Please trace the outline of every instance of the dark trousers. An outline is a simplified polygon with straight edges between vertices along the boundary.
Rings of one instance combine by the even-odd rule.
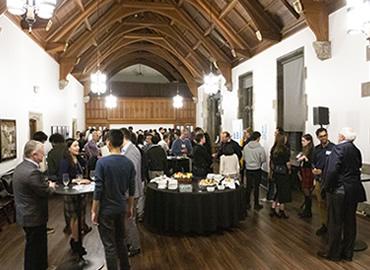
[[[247,203],[249,206],[250,202],[250,196],[253,189],[254,189],[254,204],[257,205],[259,204],[259,188],[261,181],[261,170],[246,170],[247,186],[246,185],[247,193]]]
[[[47,240],[47,235],[46,224],[42,225],[33,227],[23,227],[25,234],[26,241],[25,245],[24,266],[24,270],[44,270],[48,268]]]
[[[328,253],[329,257],[335,259],[339,259],[343,256],[348,258],[352,258],[353,254],[353,249],[356,236],[356,215],[357,203],[352,200],[349,200],[344,191],[337,193],[327,193],[328,213],[328,226],[329,246]]]
[[[98,228],[101,239],[104,247],[107,267],[108,270],[129,270],[130,268],[128,257],[128,252],[126,244],[124,238],[125,227],[124,223],[125,214],[117,214],[115,215],[99,215],[99,224]]]

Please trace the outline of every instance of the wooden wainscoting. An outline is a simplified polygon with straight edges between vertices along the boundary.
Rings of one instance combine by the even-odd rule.
[[[191,125],[195,126],[196,118],[196,105],[192,99],[184,99],[184,104],[183,108],[175,110],[172,104],[172,98],[160,98],[156,97],[146,98],[118,98],[117,107],[113,109],[106,109],[104,103],[104,98],[93,97],[86,105],[86,126],[104,126],[109,127],[110,124],[148,124],[152,123],[169,124]]]

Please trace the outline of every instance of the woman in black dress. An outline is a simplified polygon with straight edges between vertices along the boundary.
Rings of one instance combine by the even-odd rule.
[[[78,141],[69,138],[66,142],[66,147],[63,158],[60,163],[59,170],[59,178],[62,179],[64,175],[68,175],[70,180],[76,179],[78,175],[81,175],[80,184],[87,184],[91,182],[86,179],[82,179],[83,171],[82,165],[84,161],[79,158],[79,146]],[[81,256],[86,254],[86,250],[79,244],[78,233],[77,209],[80,207],[81,211],[81,222],[84,223],[84,219],[86,207],[86,197],[81,198],[81,203],[78,207],[78,199],[74,196],[64,196],[64,209],[66,217],[69,221],[70,228],[71,232],[71,236],[70,243],[72,251],[80,255]],[[85,232],[86,233],[92,229],[88,228]]]
[[[270,215],[271,217],[275,216],[283,218],[288,218],[285,209],[285,203],[291,202],[291,194],[289,176],[291,168],[290,165],[290,152],[286,145],[286,139],[285,135],[277,134],[275,138],[275,143],[271,151],[271,161],[272,177],[276,183],[277,191],[272,206]]]

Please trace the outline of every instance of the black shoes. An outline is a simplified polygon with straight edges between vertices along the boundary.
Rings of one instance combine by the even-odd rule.
[[[339,261],[342,259],[340,258],[334,258],[330,257],[328,253],[324,251],[318,251],[317,254],[318,256],[327,260],[334,261]]]
[[[284,219],[288,219],[289,217],[286,213],[285,211],[280,211],[279,216],[279,217]]]
[[[129,249],[128,254],[129,257],[132,257],[137,255],[140,254],[141,251],[140,248],[138,249]]]
[[[254,206],[254,210],[258,211],[264,208],[263,207],[263,206],[259,204],[255,204]]]
[[[74,253],[78,254],[81,257],[87,254],[86,250],[81,244],[79,241],[74,241],[71,237],[70,241],[70,245],[73,252]]]
[[[310,212],[306,212],[302,211],[304,212],[298,213],[298,216],[301,218],[311,218],[312,217],[312,213]]]
[[[328,230],[326,226],[324,225],[323,225],[316,231],[316,235],[319,236],[321,236],[326,234]]]

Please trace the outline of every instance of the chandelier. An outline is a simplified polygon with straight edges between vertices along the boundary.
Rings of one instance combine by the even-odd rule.
[[[347,33],[352,34],[361,34],[359,33],[365,34],[369,39],[370,37],[370,0],[347,0]]]
[[[177,109],[182,108],[183,106],[183,98],[180,94],[179,96],[179,87],[177,83],[177,95],[173,97],[173,107]]]
[[[95,94],[100,95],[105,93],[107,89],[106,82],[106,75],[100,71],[100,69],[98,66],[98,70],[94,73],[91,74],[90,79],[91,80],[90,85],[90,89],[94,95]]]
[[[209,74],[205,75],[203,81],[204,81],[203,88],[206,94],[211,95],[215,94],[219,91],[220,85],[220,75],[213,74],[212,70]]]
[[[173,107],[177,109],[180,108],[184,107],[183,106],[183,97],[178,94],[177,95],[173,97]]]
[[[107,89],[106,81],[107,77],[106,76],[100,69],[99,49],[99,44],[97,44],[96,50],[97,70],[96,72],[91,74],[90,79],[90,90],[91,90],[93,94],[97,94],[98,96],[105,93]],[[99,19],[99,0],[98,0],[97,5],[97,16]],[[97,40],[97,38],[95,35],[95,40]]]
[[[54,8],[55,10],[57,0],[7,0],[7,8],[10,14],[21,16],[25,14],[25,20],[29,26],[29,32],[33,31],[32,30],[32,26],[36,21],[36,16],[42,19],[49,19],[53,16]]]
[[[112,94],[111,92],[109,95],[105,97],[105,107],[109,109],[112,109],[117,107],[117,97],[113,95]]]

